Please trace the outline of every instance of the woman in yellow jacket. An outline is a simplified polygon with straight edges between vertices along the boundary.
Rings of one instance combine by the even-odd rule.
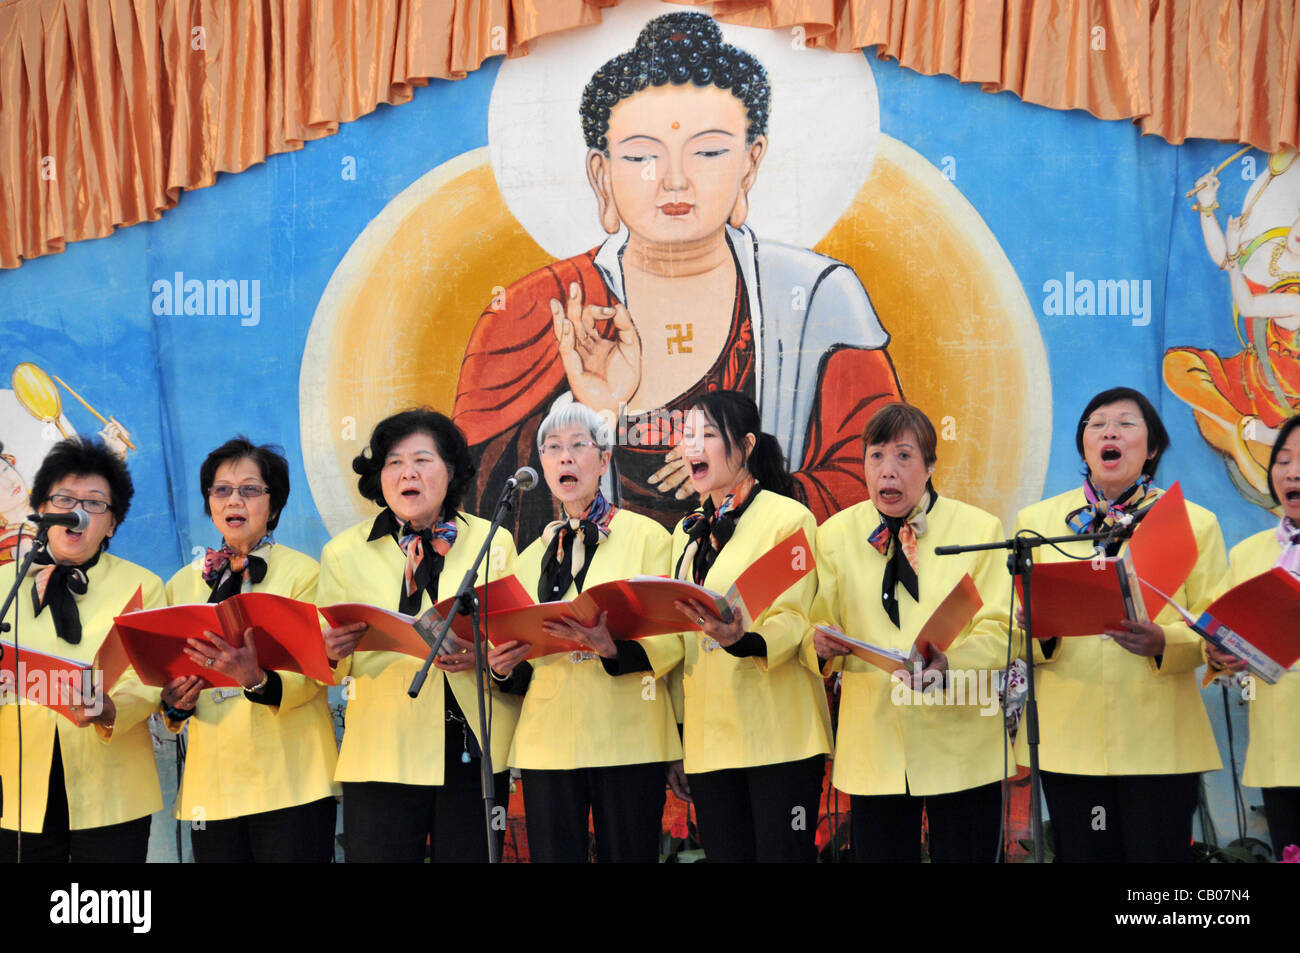
[[[301,674],[263,669],[258,663],[256,643],[250,632],[242,648],[235,649],[214,632],[192,640],[186,652],[193,661],[235,679],[243,688],[205,688],[206,682],[198,677],[177,678],[162,689],[163,711],[168,727],[175,732],[190,726],[184,775],[176,803],[176,818],[190,822],[196,862],[329,862],[333,856],[337,788],[332,779],[338,752],[324,684]],[[221,548],[207,550],[202,566],[188,565],[175,574],[165,588],[170,604],[218,603],[241,592],[266,592],[314,604],[319,570],[316,560],[274,542],[270,534],[276,527],[290,491],[288,463],[278,450],[237,437],[210,452],[199,470],[205,510],[223,539]]]
[[[145,862],[152,815],[163,806],[147,717],[159,706],[159,690],[145,687],[129,667],[107,693],[98,690],[91,699],[72,691],[74,722],[48,708],[28,703],[0,705],[0,780],[3,802],[0,836],[0,863],[16,860],[19,828],[23,862]],[[84,510],[90,523],[82,532],[58,526],[49,529],[49,548],[33,563],[31,584],[23,583],[9,620],[15,628],[4,637],[25,648],[90,663],[128,602],[139,590],[144,609],[164,606],[162,581],[150,571],[107,553],[109,540],[125,519],[134,493],[127,467],[100,442],[75,437],[52,446],[34,478],[30,500],[40,514]],[[3,584],[7,590],[19,565],[15,562]],[[11,683],[7,690],[25,694]]]
[[[936,494],[931,478],[936,461],[937,437],[931,421],[917,407],[895,402],[875,413],[864,431],[864,470],[871,498],[831,517],[817,530],[818,592],[811,621],[839,629],[854,638],[909,654],[923,624],[968,572],[984,603],[946,652],[936,651],[893,676],[849,653],[847,646],[815,630],[804,644],[813,646],[824,674],[843,671],[833,785],[851,795],[852,850],[857,862],[920,862],[921,809],[928,815],[931,859],[937,862],[990,862],[998,857],[1002,779],[1015,771],[999,702],[997,672],[1007,666],[1011,585],[1002,549],[937,557],[936,546],[998,542],[1005,538],[998,518],[967,504]]]
[[[828,707],[821,678],[799,660],[816,586],[816,573],[809,573],[777,597],[746,631],[739,615],[725,622],[696,599],[676,604],[698,630],[686,633],[683,678],[685,791],[693,799],[706,856],[713,862],[812,862],[816,860],[815,833],[826,755],[831,751]],[[800,529],[813,542],[817,527],[810,511],[792,498],[793,484],[774,436],[762,432],[753,400],[735,391],[716,391],[702,396],[686,416],[681,456],[703,505],[678,525],[672,538],[674,575],[724,595],[748,565]]]
[[[325,647],[345,685],[345,727],[335,778],[342,783],[345,851],[349,862],[422,862],[429,846],[433,861],[487,861],[488,855],[480,777],[481,754],[472,645],[449,633],[441,656],[415,700],[406,693],[423,660],[399,653],[365,650],[363,624],[326,628]],[[453,595],[486,540],[490,523],[457,510],[475,471],[464,436],[446,416],[424,408],[400,412],[377,423],[366,450],[353,460],[361,495],[384,507],[379,514],[337,535],[323,549],[317,603],[363,602],[419,616],[435,602]],[[519,709],[519,698],[498,691],[487,677],[495,801],[503,819],[508,796],[507,759]],[[511,574],[516,548],[508,533],[499,531],[479,572],[478,584]],[[506,825],[494,824],[499,857]]]
[[[603,615],[589,627],[572,620],[543,626],[550,634],[574,640],[594,651],[576,650],[520,662],[531,647],[528,643],[505,642],[489,654],[494,676],[509,691],[525,694],[509,763],[521,770],[530,856],[535,862],[586,862],[589,854],[588,815],[593,819],[597,862],[657,863],[665,797],[665,766],[681,758],[680,738],[664,676],[683,658],[681,639],[676,634],[615,641]],[[554,409],[538,428],[539,453],[549,489],[564,511],[520,556],[515,571],[524,587],[541,602],[573,599],[593,585],[640,575],[668,574],[671,537],[657,522],[610,504],[600,488],[611,458],[610,428],[594,409],[572,402]]]
[[[1192,818],[1197,803],[1200,773],[1222,766],[1194,672],[1201,663],[1200,640],[1168,605],[1150,623],[1117,620],[1115,627],[1097,635],[1035,642],[1034,650],[1043,788],[1054,834],[1057,860],[1068,862],[1175,862],[1189,860]],[[1084,486],[1025,508],[1017,517],[1016,531],[1033,530],[1045,536],[1109,531],[1119,525],[1140,521],[1162,493],[1151,484],[1169,437],[1156,411],[1143,394],[1123,386],[1098,393],[1086,406],[1076,430],[1076,446],[1086,465]],[[1195,566],[1173,599],[1199,612],[1226,568],[1225,548],[1215,515],[1189,502],[1186,506],[1198,549]],[[1091,540],[1035,551],[1038,563],[1122,552],[1124,544],[1118,541],[1095,547]],[[1018,762],[1029,763],[1025,731],[1015,739]]]
[[[1242,783],[1261,788],[1275,858],[1280,860],[1287,846],[1300,845],[1300,663],[1296,664],[1274,686],[1253,678],[1249,720],[1249,741]],[[1253,577],[1280,566],[1300,578],[1300,415],[1283,422],[1272,450],[1268,473],[1270,492],[1275,502],[1284,509],[1279,525],[1242,540],[1230,553],[1228,573],[1212,594],[1211,600]],[[1211,671],[1241,670],[1246,664],[1231,654],[1204,643]]]

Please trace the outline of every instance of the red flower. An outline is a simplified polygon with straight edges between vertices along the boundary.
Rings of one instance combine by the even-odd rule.
[[[1300,863],[1300,846],[1294,844],[1285,846],[1281,862],[1286,863]]]
[[[674,839],[684,840],[689,837],[689,830],[687,821],[684,815],[678,815],[672,822],[669,833]]]

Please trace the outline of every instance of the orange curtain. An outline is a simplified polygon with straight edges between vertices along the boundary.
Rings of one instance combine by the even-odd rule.
[[[522,55],[536,36],[600,22],[600,10],[618,0],[0,0],[0,268],[63,249],[66,242],[104,236],[117,227],[155,219],[176,203],[181,190],[211,185],[218,172],[238,172],[271,154],[293,150],[384,104],[405,103],[430,78],[462,78],[492,55]],[[792,42],[849,51],[877,45],[879,55],[926,74],[944,73],[1053,108],[1080,108],[1106,119],[1130,118],[1174,144],[1191,137],[1238,141],[1270,151],[1299,143],[1300,32],[1293,0],[717,0],[711,12],[726,22],[791,31]]]

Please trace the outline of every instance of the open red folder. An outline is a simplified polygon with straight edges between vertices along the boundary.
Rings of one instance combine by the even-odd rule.
[[[60,689],[60,682],[75,679],[84,690],[92,688],[109,693],[130,663],[115,625],[90,663],[22,647],[16,650],[12,641],[0,639],[3,655],[0,659],[0,668],[14,677],[14,692],[20,692],[29,701],[55,711],[72,721],[70,709],[64,702],[71,697]],[[139,587],[123,608],[122,614],[138,611],[142,605],[142,591]],[[97,673],[98,684],[88,680],[87,673]]]
[[[1277,567],[1237,585],[1215,601],[1195,620],[1184,608],[1169,600],[1194,631],[1216,646],[1246,661],[1250,671],[1270,684],[1275,684],[1300,658],[1300,582],[1285,569]]]
[[[142,611],[116,617],[115,624],[134,669],[144,684],[162,686],[181,676],[198,676],[215,687],[238,687],[232,678],[191,661],[183,652],[188,638],[203,640],[203,631],[212,631],[234,647],[243,647],[245,630],[252,628],[260,667],[295,672],[331,685],[335,679],[326,656],[315,605],[268,593],[239,593],[217,604],[182,605]]]
[[[944,652],[969,624],[983,603],[971,576],[967,572],[940,603],[920,630],[909,652],[875,645],[852,637],[833,627],[817,625],[816,629],[828,637],[841,643],[857,657],[874,665],[891,674],[900,668],[907,668],[912,657],[928,660],[934,656],[935,651]]]
[[[678,611],[673,603],[691,598],[707,606],[724,621],[730,621],[738,610],[747,629],[786,589],[815,569],[815,561],[805,533],[800,529],[765,553],[741,574],[725,596],[687,581],[657,576],[637,576],[630,579],[610,581],[587,589],[571,602],[548,602],[490,614],[487,634],[494,645],[518,640],[535,645],[526,658],[586,648],[579,644],[550,636],[541,628],[542,622],[570,618],[586,626],[594,625],[603,611],[609,614],[605,625],[615,639],[636,639],[700,628]]]
[[[441,621],[452,608],[456,599],[452,597],[441,601],[418,617],[361,603],[346,603],[323,607],[319,610],[331,627],[363,622],[368,626],[357,647],[357,651],[384,651],[399,652],[424,660],[432,644],[425,640],[435,634]],[[485,604],[492,618],[498,610],[531,605],[532,601],[514,574],[475,588],[481,606]],[[472,623],[468,616],[457,614],[452,619],[451,631],[467,643],[473,640]]]
[[[1163,594],[1177,592],[1193,568],[1197,557],[1196,543],[1180,485],[1175,482],[1150,509],[1131,538],[1126,549],[1120,556],[1034,564],[1032,588],[1032,621],[1035,639],[1096,635],[1119,625],[1122,619],[1147,621],[1168,598]],[[1016,577],[1017,596],[1023,604],[1022,580]]]

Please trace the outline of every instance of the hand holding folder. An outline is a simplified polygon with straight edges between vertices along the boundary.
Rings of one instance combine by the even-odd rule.
[[[0,694],[0,701],[8,701],[9,694],[21,694],[26,700],[57,712],[80,727],[100,719],[112,720],[113,704],[108,695],[130,663],[115,625],[90,663],[54,654],[39,652],[0,638],[3,655],[0,666],[6,688]],[[121,614],[138,611],[142,605],[142,589],[138,588],[123,607]]]
[[[495,647],[511,642],[527,642],[536,646],[525,658],[591,648],[557,636],[556,624],[567,627],[566,619],[585,627],[595,626],[603,613],[612,639],[636,639],[703,628],[676,608],[676,603],[693,600],[727,624],[738,614],[746,630],[785,591],[816,568],[806,534],[800,529],[768,551],[744,571],[724,596],[688,581],[656,576],[641,576],[607,582],[587,589],[571,602],[555,601],[507,609],[489,614],[488,637]]]
[[[115,628],[119,631],[132,666],[145,684],[162,687],[180,677],[197,676],[215,687],[242,687],[237,680],[196,659],[193,642],[201,646],[215,645],[203,633],[212,632],[233,649],[244,649],[246,632],[253,631],[258,664],[263,668],[299,673],[331,685],[334,675],[326,658],[315,605],[268,593],[239,593],[218,604],[181,605],[138,612],[115,618]],[[213,653],[199,649],[199,655],[209,656]]]
[[[332,628],[363,623],[367,627],[356,646],[356,651],[378,651],[397,652],[421,659],[426,657],[439,626],[448,613],[454,613],[450,628],[451,633],[469,645],[474,644],[471,619],[456,612],[456,599],[452,597],[441,601],[418,617],[361,603],[343,603],[321,608],[320,613]],[[495,618],[497,611],[532,603],[514,574],[475,588],[475,593],[481,605],[486,605],[489,614],[486,618]]]
[[[1185,608],[1169,600],[1193,631],[1218,648],[1244,661],[1251,672],[1270,684],[1275,684],[1300,658],[1300,582],[1285,569],[1275,567],[1269,571],[1248,579],[1219,597],[1198,617],[1193,617]]]
[[[831,626],[815,625],[815,630],[853,655],[892,675],[900,670],[909,675],[919,661],[924,667],[946,652],[956,638],[968,627],[983,603],[970,574],[966,573],[936,608],[921,629],[906,653],[893,648],[876,645],[854,638]]]

